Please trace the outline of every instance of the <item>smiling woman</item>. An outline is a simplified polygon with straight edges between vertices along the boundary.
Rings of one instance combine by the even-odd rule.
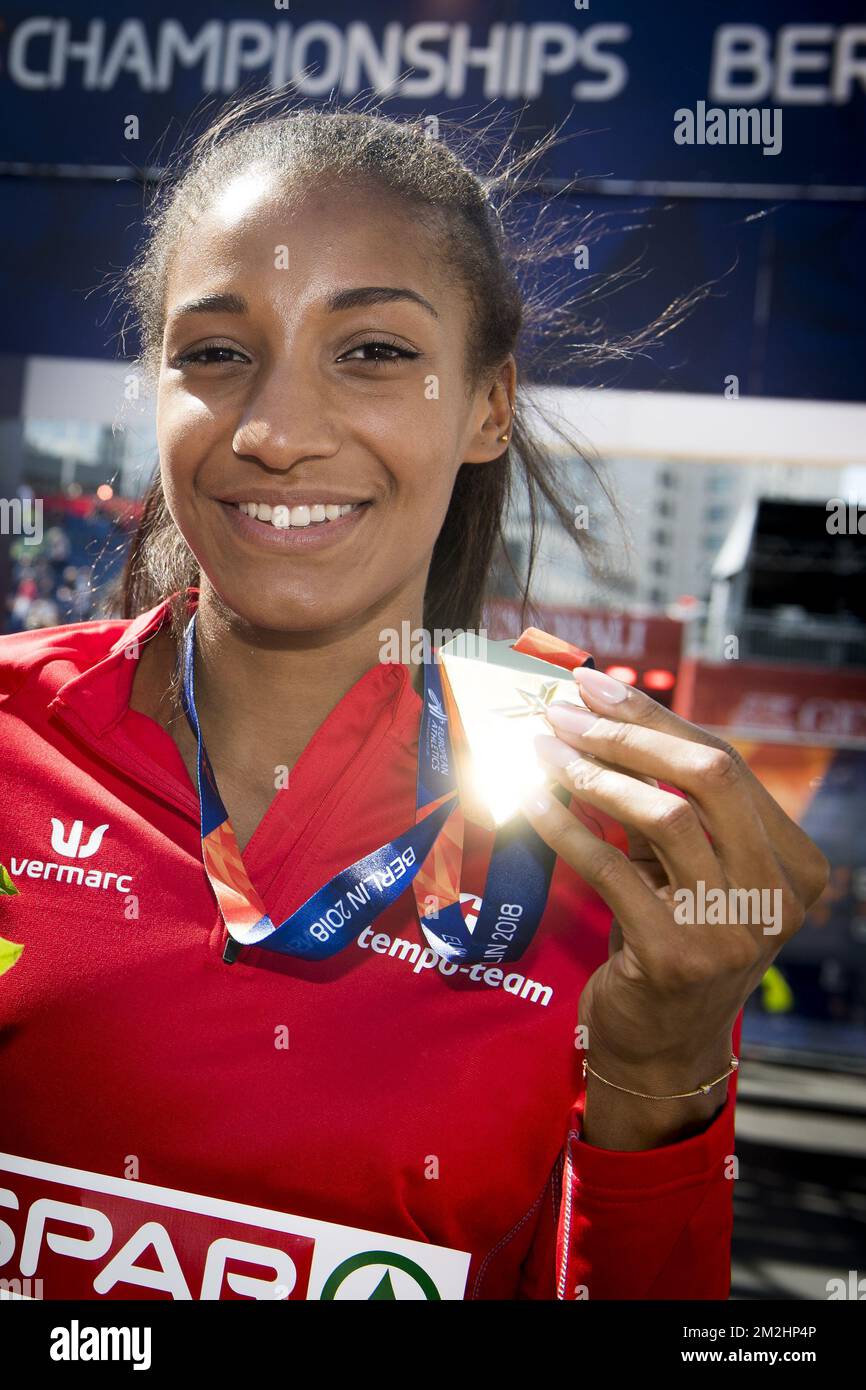
[[[826,876],[824,859],[724,744],[557,646],[584,703],[545,706],[552,730],[538,748],[569,797],[534,796],[494,839],[468,822],[454,788],[448,712],[434,661],[417,674],[382,653],[390,633],[478,628],[512,490],[528,489],[535,547],[542,506],[573,532],[571,495],[526,422],[516,383],[526,311],[495,180],[487,181],[422,129],[354,111],[289,110],[254,101],[234,108],[198,141],[160,192],[130,284],[146,368],[156,385],[159,465],[127,563],[123,618],[0,638],[0,752],[5,778],[0,844],[12,870],[35,863],[47,823],[55,852],[69,860],[101,855],[100,876],[129,891],[87,895],[89,873],[68,864],[7,904],[3,929],[27,947],[0,991],[1,1144],[20,1192],[8,1221],[48,1296],[307,1298],[716,1298],[728,1292],[736,1036],[741,1006]],[[675,919],[673,897],[702,886],[777,894],[780,925],[769,940],[751,920],[714,932]],[[44,1238],[26,1210],[68,1223],[81,1207],[89,1260],[106,1259],[94,1281],[76,1253],[84,1242]],[[589,829],[599,811],[626,827],[628,855]],[[478,938],[491,911],[501,945],[479,959]],[[143,1187],[160,1220],[140,1221]]]
[[[508,473],[504,463],[516,383],[513,354],[521,324],[521,299],[497,238],[493,210],[478,181],[445,147],[412,128],[362,115],[300,112],[281,120],[245,121],[243,108],[206,135],[153,217],[151,237],[130,282],[144,338],[144,363],[159,382],[161,476],[154,484],[142,533],[129,561],[128,613],[164,594],[162,558],[167,535],[184,534],[189,549],[172,551],[177,566],[169,586],[180,592],[196,581],[200,547],[228,544],[221,574],[250,595],[250,569],[273,553],[268,585],[254,585],[257,626],[304,630],[311,611],[333,621],[347,601],[379,627],[388,626],[381,604],[409,606],[431,628],[439,615],[468,628],[479,625],[483,579],[500,536]],[[254,502],[256,526],[214,503]],[[355,507],[346,523],[302,508]],[[568,496],[547,483],[565,522]],[[238,459],[258,461],[242,480]],[[306,558],[301,569],[285,561],[296,553]],[[342,583],[330,582],[338,564]],[[185,488],[193,469],[197,486]]]

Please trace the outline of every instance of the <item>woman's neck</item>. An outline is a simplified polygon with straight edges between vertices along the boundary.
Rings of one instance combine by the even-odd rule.
[[[420,583],[416,594],[402,594],[344,630],[290,635],[250,628],[222,609],[215,597],[202,590],[196,627],[196,704],[209,755],[241,852],[249,841],[279,788],[288,785],[291,769],[318,728],[351,687],[380,659],[383,631],[402,632],[401,622],[420,627],[424,588]],[[196,742],[185,716],[169,698],[176,653],[166,626],[144,648],[133,683],[129,706],[158,721],[174,739],[193,785],[197,775]],[[416,668],[415,688],[420,695],[423,687],[423,669]]]
[[[203,589],[196,622],[196,703],[209,750],[224,750],[220,760],[236,769],[291,767],[325,718],[359,679],[379,661],[383,645],[382,632],[393,628],[399,633],[407,617],[413,627],[421,625],[422,593],[409,600],[416,611],[407,613],[407,595],[400,595],[390,612],[386,606],[327,632],[279,633],[250,627],[225,610],[212,593]]]

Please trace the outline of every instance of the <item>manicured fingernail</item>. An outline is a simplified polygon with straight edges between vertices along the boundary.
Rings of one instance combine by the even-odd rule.
[[[537,813],[545,813],[550,810],[552,802],[543,789],[535,787],[524,793],[519,800],[523,809]]]
[[[624,700],[629,692],[629,687],[614,678],[594,669],[581,668],[574,670],[574,675],[579,686],[584,686],[588,691],[590,695],[611,703],[618,703]]]
[[[578,734],[583,734],[598,722],[598,716],[593,712],[581,709],[568,702],[553,702],[548,708],[547,713],[550,721],[567,732]]]
[[[537,754],[548,762],[559,767],[566,767],[582,756],[577,751],[562,740],[550,735],[539,734],[534,737],[534,743]]]

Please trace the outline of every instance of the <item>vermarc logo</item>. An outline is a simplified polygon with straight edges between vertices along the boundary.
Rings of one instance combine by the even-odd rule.
[[[123,893],[130,893],[133,881],[132,875],[90,867],[86,869],[77,865],[10,856],[9,869],[12,876],[72,883],[89,888],[107,889],[112,887]],[[82,819],[74,819],[68,834],[63,821],[51,816],[51,847],[55,853],[67,859],[91,859],[99,850],[110,824],[104,823],[95,827],[83,844],[85,829]]]
[[[51,817],[52,826],[51,845],[55,852],[70,858],[88,858],[94,855],[100,847],[105,831],[109,828],[106,822],[93,830],[86,844],[82,846],[83,821],[79,819],[74,821],[68,836],[65,835],[65,827],[59,819]]]

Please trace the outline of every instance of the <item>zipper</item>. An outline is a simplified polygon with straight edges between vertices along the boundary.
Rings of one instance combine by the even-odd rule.
[[[241,943],[237,941],[229,934],[226,927],[227,937],[223,950],[222,959],[225,963],[230,965],[235,963],[242,949]]]
[[[572,1206],[573,1172],[571,1149],[572,1140],[578,1136],[574,1132],[570,1132],[567,1138],[566,1161],[565,1171],[566,1187],[563,1217],[563,1249],[557,1289],[557,1300],[566,1300],[568,1256],[570,1241]]]

